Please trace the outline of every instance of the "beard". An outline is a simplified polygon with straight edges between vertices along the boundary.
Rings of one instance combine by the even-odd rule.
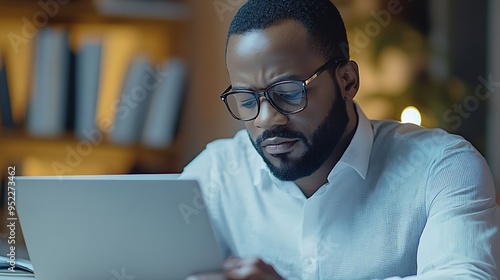
[[[251,142],[266,164],[273,175],[281,181],[294,181],[311,175],[321,167],[331,155],[338,144],[347,126],[349,119],[346,108],[346,103],[341,97],[338,84],[334,81],[337,97],[328,114],[323,121],[314,132],[310,144],[305,135],[300,132],[287,130],[286,128],[273,131],[267,130],[254,141],[250,138]],[[272,156],[281,160],[280,166],[275,166],[265,157],[261,143],[266,139],[272,137],[295,138],[302,142],[305,146],[305,150],[302,156],[298,159],[293,159],[289,158],[287,153],[275,155]]]

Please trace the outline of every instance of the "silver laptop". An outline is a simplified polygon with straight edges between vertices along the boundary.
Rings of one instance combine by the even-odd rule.
[[[24,177],[16,177],[16,200],[19,219],[30,258],[33,264],[37,280],[105,279],[122,280],[184,279],[189,275],[201,272],[221,270],[223,259],[215,239],[200,193],[198,182],[190,180],[180,180],[164,175],[118,175],[114,176]]]

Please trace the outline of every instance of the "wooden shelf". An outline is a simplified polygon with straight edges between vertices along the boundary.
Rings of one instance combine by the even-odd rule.
[[[175,171],[175,158],[174,148],[156,149],[149,148],[138,145],[130,146],[123,146],[115,145],[104,140],[92,142],[85,140],[77,140],[70,134],[55,138],[39,138],[31,136],[23,132],[2,132],[0,136],[0,166],[19,164],[25,175],[73,175],[96,174],[117,174],[128,173],[137,163],[144,162],[154,163],[158,170],[151,170],[151,172],[162,171]],[[143,167],[146,171],[149,169]]]

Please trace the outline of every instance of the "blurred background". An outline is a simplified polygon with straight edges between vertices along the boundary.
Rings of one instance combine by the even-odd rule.
[[[208,142],[223,137],[230,137],[243,126],[231,118],[218,97],[229,84],[224,57],[226,33],[232,18],[244,0],[94,0],[0,0],[0,142],[0,176],[5,184],[8,166],[16,166],[16,175],[120,174],[127,173],[177,173],[203,149]],[[370,118],[417,122],[426,127],[438,127],[467,138],[487,159],[499,189],[500,184],[500,98],[497,91],[500,85],[500,55],[496,50],[500,44],[500,5],[499,1],[439,0],[334,0],[345,20],[351,47],[351,56],[360,66],[361,88],[356,100]]]

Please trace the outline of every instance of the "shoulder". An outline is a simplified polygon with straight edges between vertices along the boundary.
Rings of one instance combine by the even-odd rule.
[[[429,129],[410,124],[404,124],[394,121],[371,121],[374,137],[371,160],[377,173],[389,173],[403,179],[412,178],[412,183],[426,186],[428,196],[434,197],[441,191],[445,190],[453,191],[464,190],[464,188],[473,188],[477,191],[483,191],[489,194],[494,189],[489,168],[484,158],[475,148],[472,144],[459,135],[451,134],[441,129]]]
[[[209,143],[202,152],[191,161],[183,170],[182,177],[196,177],[200,179],[207,179],[202,177],[204,177],[219,173],[224,170],[233,169],[241,165],[241,162],[247,161],[254,156],[255,150],[252,146],[248,134],[245,130],[239,130],[233,138],[219,139]]]
[[[374,144],[379,147],[385,148],[389,151],[395,151],[399,153],[411,152],[417,149],[431,158],[435,158],[447,152],[452,150],[456,152],[472,152],[476,156],[480,156],[476,149],[466,140],[462,136],[451,134],[439,128],[434,128],[430,129],[411,124],[402,124],[396,121],[371,121],[374,133]]]
[[[398,165],[392,168],[400,168],[401,163],[405,162],[412,167],[411,172],[420,174],[421,180],[426,186],[426,207],[428,211],[439,201],[446,201],[448,207],[453,207],[474,201],[487,201],[489,205],[494,203],[495,190],[491,173],[486,161],[479,151],[469,142],[459,135],[451,134],[441,129],[428,129],[409,124],[403,124],[393,121],[372,121],[375,137],[374,144],[377,148],[385,150],[391,159],[399,158]]]
[[[413,158],[426,158],[419,161],[428,167],[435,169],[441,165],[446,164],[446,165],[453,164],[457,168],[461,167],[465,168],[470,161],[477,162],[485,161],[483,157],[471,143],[466,140],[461,136],[449,133],[439,128],[434,128],[430,129],[411,124],[404,124],[394,121],[371,121],[374,133],[374,152],[383,151],[387,158],[391,160],[391,156]],[[485,164],[481,163],[483,169]]]

